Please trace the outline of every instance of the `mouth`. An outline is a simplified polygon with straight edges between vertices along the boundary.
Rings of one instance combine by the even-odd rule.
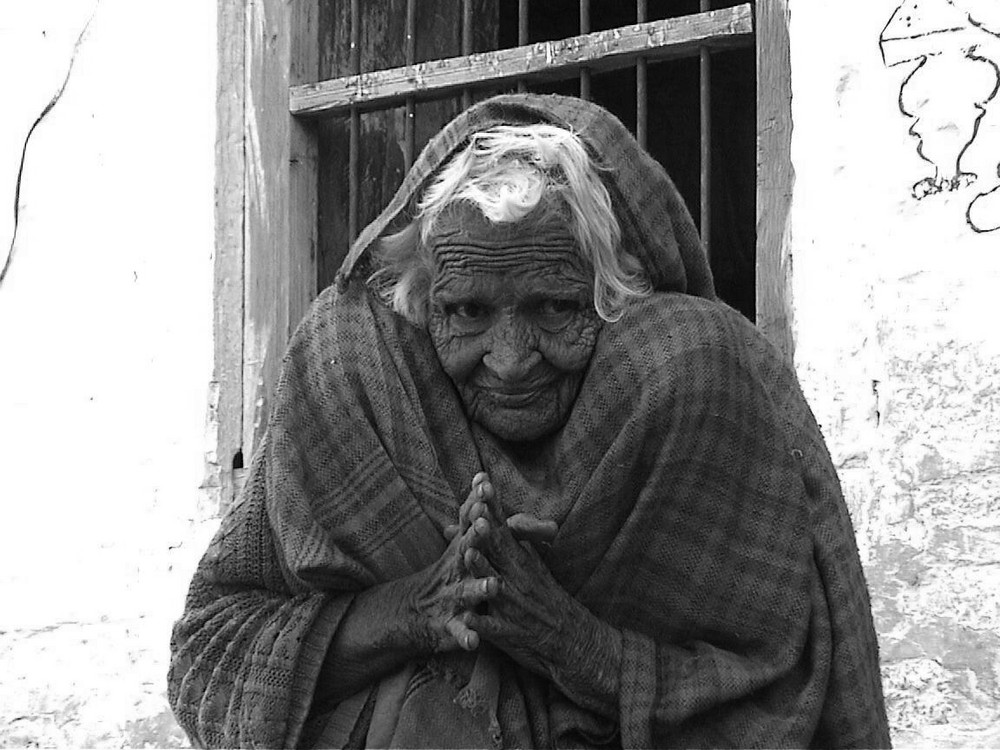
[[[541,388],[525,389],[519,389],[504,387],[502,388],[482,388],[482,392],[486,395],[499,406],[506,408],[521,408],[529,405],[539,396],[542,390]]]

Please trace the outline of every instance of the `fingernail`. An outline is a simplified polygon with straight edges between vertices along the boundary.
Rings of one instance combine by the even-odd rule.
[[[487,481],[481,485],[481,491],[483,495],[489,493],[491,494],[493,490],[491,483]]]

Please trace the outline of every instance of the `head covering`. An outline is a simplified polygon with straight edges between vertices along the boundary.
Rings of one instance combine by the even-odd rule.
[[[612,113],[592,102],[558,95],[510,94],[486,99],[460,114],[429,141],[386,209],[360,233],[337,276],[341,288],[361,269],[370,270],[370,252],[380,236],[399,229],[415,215],[415,205],[434,176],[450,157],[464,146],[472,134],[499,125],[547,123],[570,130],[582,138],[609,191],[622,232],[623,246],[641,262],[655,290],[680,292],[715,300],[715,292],[708,261],[693,221],[681,195],[661,165],[640,146],[624,125]]]

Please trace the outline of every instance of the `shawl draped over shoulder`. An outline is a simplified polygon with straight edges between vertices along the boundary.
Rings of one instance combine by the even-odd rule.
[[[889,741],[869,599],[850,520],[831,459],[790,366],[750,323],[715,298],[711,276],[692,221],[670,178],[610,113],[588,102],[556,96],[508,95],[481,102],[458,117],[430,142],[383,214],[359,236],[333,285],[321,293],[298,328],[285,356],[265,437],[254,456],[246,485],[198,566],[172,639],[169,695],[175,715],[196,744],[206,746],[568,746],[887,746]],[[629,306],[621,321],[604,325],[569,422],[551,439],[545,491],[525,479],[489,433],[468,420],[425,332],[393,313],[367,287],[374,241],[407,220],[423,185],[470,134],[497,123],[551,122],[574,130],[599,161],[629,250],[643,263],[657,292]],[[543,558],[566,591],[623,634],[618,721],[591,716],[545,682],[490,648],[415,664],[337,704],[325,699],[320,677],[326,650],[356,591],[421,570],[438,558],[475,472],[488,470],[506,514],[522,511],[558,521],[560,531]],[[454,734],[433,735],[435,721]]]

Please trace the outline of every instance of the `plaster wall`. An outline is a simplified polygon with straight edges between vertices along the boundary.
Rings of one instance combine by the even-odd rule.
[[[62,83],[78,36],[93,11],[64,94],[30,138],[24,168],[15,254],[0,297],[0,746],[175,746],[187,742],[173,721],[164,696],[170,624],[182,608],[184,592],[213,525],[202,522],[197,505],[203,467],[207,387],[212,375],[213,201],[216,48],[214,3],[190,0],[165,4],[139,0],[35,0],[3,5],[0,27],[0,263],[13,231],[14,190],[21,150],[30,126]]]
[[[1000,231],[986,231],[999,216],[981,197],[1000,184],[1000,99],[987,101],[995,70],[974,57],[1000,62],[1000,38],[988,31],[999,17],[994,0],[943,1],[851,0],[833,4],[791,0],[793,119],[792,159],[796,174],[791,219],[791,251],[796,367],[838,467],[857,530],[871,590],[894,742],[902,747],[1000,746],[1000,336],[995,325],[1000,311]],[[927,31],[961,24],[957,11],[981,23],[950,34]]]

